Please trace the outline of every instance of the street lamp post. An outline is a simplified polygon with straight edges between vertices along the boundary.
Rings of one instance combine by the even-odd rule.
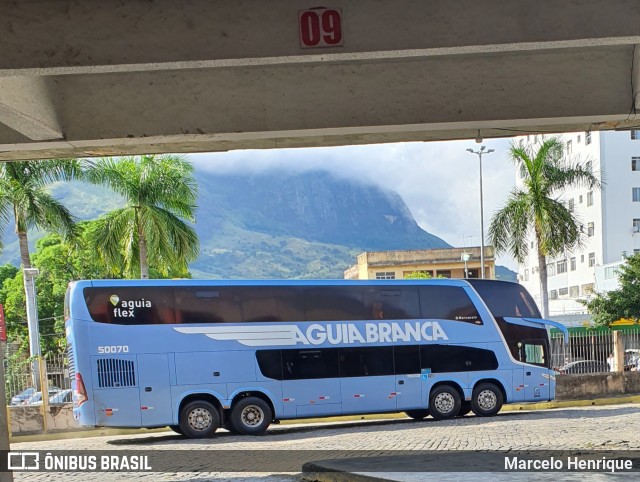
[[[480,185],[480,206],[481,240],[481,250],[480,254],[481,270],[481,278],[484,279],[485,277],[484,252],[484,230],[483,207],[483,193],[482,170],[482,154],[489,154],[495,151],[492,149],[487,149],[483,144],[477,152],[470,148],[466,150],[469,152],[478,155],[479,159]]]

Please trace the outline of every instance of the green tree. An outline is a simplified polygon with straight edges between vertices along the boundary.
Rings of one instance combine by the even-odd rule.
[[[582,241],[581,230],[574,214],[565,205],[559,197],[564,189],[571,186],[585,186],[591,188],[600,188],[600,183],[586,163],[568,159],[564,154],[564,145],[559,138],[554,137],[544,141],[535,148],[524,147],[515,143],[510,144],[509,155],[522,181],[522,186],[514,189],[510,194],[504,207],[495,213],[489,227],[489,238],[498,254],[508,252],[520,263],[524,262],[529,253],[529,238],[533,234],[540,277],[543,317],[548,317],[548,299],[546,259],[580,247]]]
[[[82,175],[82,165],[80,161],[73,159],[21,161],[0,163],[0,220],[7,223],[12,219],[15,223],[15,229],[19,242],[20,257],[23,267],[30,268],[31,264],[28,242],[28,229],[37,228],[58,233],[68,238],[76,236],[76,227],[74,218],[66,207],[52,196],[46,189],[50,184],[57,181],[79,179]]]
[[[605,293],[597,294],[585,304],[593,316],[594,321],[597,325],[608,326],[614,322],[623,318],[633,320],[636,324],[640,322],[640,254],[636,254],[625,259],[625,263],[619,268],[619,288]]]
[[[405,276],[404,279],[433,279],[433,277],[429,272],[423,271],[415,271]],[[435,278],[445,278],[443,277],[445,276],[439,275]]]
[[[197,188],[192,167],[183,157],[174,155],[145,156],[116,159],[108,158],[97,161],[87,170],[87,179],[91,182],[107,186],[124,198],[127,206],[100,217],[90,230],[90,239],[105,263],[112,269],[123,267],[126,274],[131,277],[139,275],[143,279],[149,278],[149,264],[153,265],[161,274],[166,275],[171,271],[185,271],[188,262],[196,259],[199,253],[199,243],[195,230],[184,220],[193,222],[196,205]]]

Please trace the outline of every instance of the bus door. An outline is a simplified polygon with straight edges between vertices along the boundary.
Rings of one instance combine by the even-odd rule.
[[[525,401],[549,401],[551,392],[550,388],[552,372],[549,368],[548,352],[546,340],[539,339],[535,340],[522,340],[520,348],[521,356],[521,360],[528,365],[524,365],[524,383]]]
[[[354,348],[340,348],[341,391],[342,395],[342,410],[344,414],[354,413],[391,412],[396,410],[397,396],[399,391],[396,387],[393,362],[393,347],[354,347]]]
[[[282,350],[283,378],[282,385],[283,407],[284,418],[293,418],[336,415],[341,414],[341,401],[338,349],[304,349],[302,350]]]
[[[167,354],[141,354],[137,356],[139,380],[141,421],[143,426],[162,426],[172,423],[172,410],[168,360]]]
[[[419,346],[413,345],[411,346],[396,346],[394,350],[395,376],[397,396],[397,410],[401,411],[424,408],[427,407],[424,388],[426,384],[421,375],[420,363]]]

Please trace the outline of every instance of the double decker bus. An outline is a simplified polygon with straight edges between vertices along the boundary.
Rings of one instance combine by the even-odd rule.
[[[211,437],[220,426],[240,434],[260,434],[279,420],[357,414],[403,412],[415,419],[425,418],[446,419],[473,412],[479,416],[494,416],[504,404],[553,400],[556,380],[550,362],[549,325],[566,332],[564,326],[542,319],[533,299],[520,284],[489,280],[438,279],[385,281],[274,281],[122,280],[77,281],[70,284],[65,299],[66,331],[74,396],[74,417],[84,426],[119,427],[169,427],[190,438]]]

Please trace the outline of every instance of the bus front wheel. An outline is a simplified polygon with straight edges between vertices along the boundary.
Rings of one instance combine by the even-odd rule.
[[[179,427],[185,436],[191,438],[206,438],[211,437],[220,426],[220,416],[218,411],[214,405],[209,402],[201,400],[197,400],[186,404],[181,410],[180,415],[180,423]]]
[[[503,404],[504,398],[501,390],[495,385],[491,383],[482,383],[474,388],[472,397],[471,406],[473,412],[478,416],[493,416],[499,412]]]
[[[409,410],[404,413],[409,417],[415,420],[421,420],[425,418],[429,415],[429,411],[427,410]]]
[[[449,385],[442,385],[435,388],[431,393],[429,407],[429,412],[435,420],[441,420],[455,417],[460,412],[461,400],[460,395],[456,389]]]
[[[261,399],[256,397],[247,397],[238,401],[233,407],[230,418],[232,426],[237,433],[247,435],[259,435],[266,431],[273,418],[272,411],[268,403]]]

